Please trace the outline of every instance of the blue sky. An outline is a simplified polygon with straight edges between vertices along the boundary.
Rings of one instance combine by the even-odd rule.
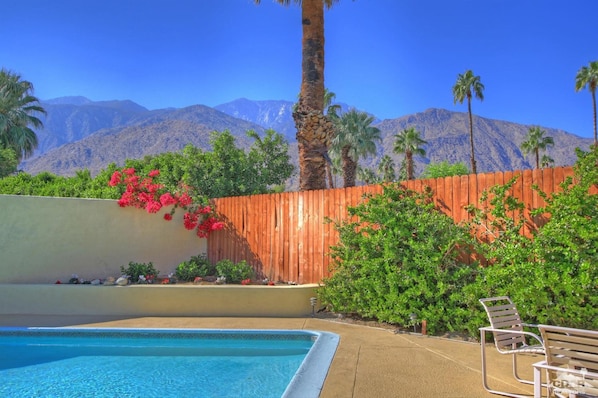
[[[589,91],[574,92],[574,79],[579,68],[598,58],[598,31],[595,20],[598,9],[597,0],[342,0],[325,13],[325,86],[337,95],[337,100],[373,114],[382,119],[398,117],[435,107],[466,112],[466,104],[454,104],[451,89],[459,73],[472,69],[485,86],[484,101],[473,101],[473,114],[490,118],[557,128],[585,137],[593,137],[591,97]],[[80,94],[93,100],[130,99],[150,109],[187,106],[197,104],[214,106],[243,97],[255,100],[295,100],[299,91],[301,71],[301,14],[299,5],[284,7],[270,0],[265,0],[258,6],[251,0],[27,0],[6,0],[2,7],[0,66],[19,73],[35,86],[35,95],[42,99]]]

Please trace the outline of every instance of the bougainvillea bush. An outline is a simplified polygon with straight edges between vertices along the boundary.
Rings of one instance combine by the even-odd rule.
[[[217,219],[210,206],[205,204],[206,200],[193,198],[190,187],[181,184],[178,191],[174,192],[167,191],[164,185],[155,181],[160,175],[159,169],[150,171],[146,177],[139,176],[133,168],[125,168],[114,172],[108,184],[113,187],[120,187],[123,191],[122,195],[118,202],[120,207],[132,207],[144,209],[149,213],[157,213],[167,207],[172,207],[170,211],[164,214],[164,220],[171,221],[178,207],[184,211],[183,220],[185,229],[195,230],[198,237],[205,238],[213,231],[224,228],[224,224]]]

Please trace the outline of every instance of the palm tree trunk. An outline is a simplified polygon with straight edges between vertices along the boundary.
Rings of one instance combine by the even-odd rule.
[[[469,115],[470,133],[471,158],[471,164],[472,172],[473,174],[477,174],[475,157],[474,152],[473,130],[472,114],[471,109],[471,98],[468,97],[468,111]]]
[[[539,148],[535,148],[536,165],[536,169],[538,169],[540,168],[539,153]]]
[[[408,180],[412,180],[413,178],[413,173],[414,169],[413,162],[413,154],[411,151],[407,151],[406,153],[407,167],[407,178]]]
[[[325,167],[325,155],[327,148],[328,133],[327,129],[328,121],[323,113],[324,99],[324,6],[323,0],[302,0],[302,25],[303,29],[302,48],[302,79],[298,106],[293,116],[297,130],[296,136],[298,143],[300,179],[299,184],[299,190],[326,189]]]
[[[597,120],[596,101],[595,91],[596,90],[592,91],[593,109],[593,117],[594,137],[594,146],[598,147],[598,141],[597,124]]]
[[[329,188],[334,188],[334,184],[332,172],[332,165],[328,162],[326,162],[326,171],[329,184]]]
[[[357,163],[350,157],[349,152],[350,147],[348,146],[342,148],[341,152],[342,166],[344,183],[344,187],[351,187],[355,186],[356,176]]]

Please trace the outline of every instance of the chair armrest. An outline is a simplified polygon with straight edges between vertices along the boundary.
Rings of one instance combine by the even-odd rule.
[[[525,327],[539,328],[539,324],[533,324],[525,323],[520,324]]]
[[[490,327],[483,327],[478,329],[481,331],[493,332],[504,333],[508,333],[521,335],[521,334],[532,337],[533,338],[538,341],[539,344],[544,348],[544,344],[542,338],[536,334],[531,332],[505,329],[498,329]]]

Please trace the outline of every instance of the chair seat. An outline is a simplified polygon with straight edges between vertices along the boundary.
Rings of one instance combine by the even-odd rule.
[[[498,351],[504,354],[515,354],[520,353],[535,354],[544,355],[545,351],[544,347],[541,345],[527,345],[512,349],[506,349],[508,350],[502,349]]]

